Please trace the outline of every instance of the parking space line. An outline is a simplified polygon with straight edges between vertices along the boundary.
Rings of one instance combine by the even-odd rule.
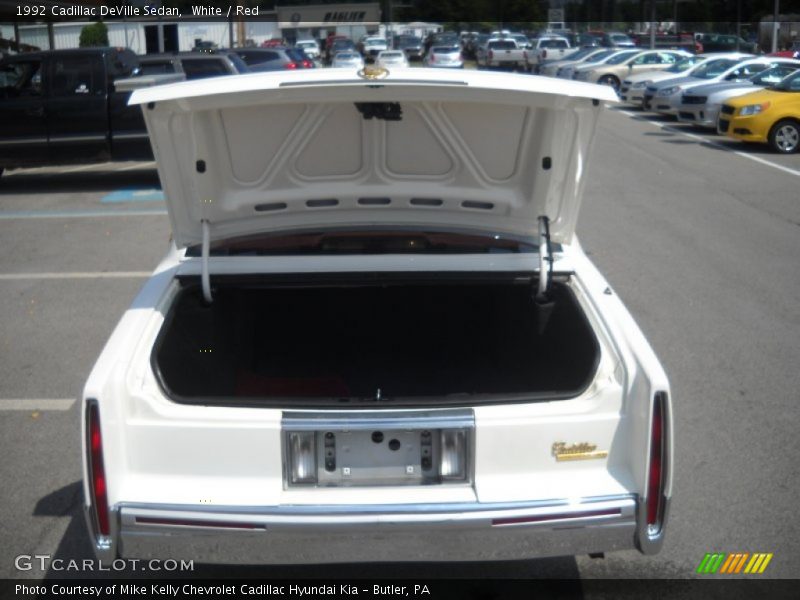
[[[125,171],[139,169],[150,169],[155,168],[156,164],[155,161],[149,161],[151,162],[138,163],[116,169],[118,171]]]
[[[25,211],[0,211],[0,220],[25,219],[50,218],[93,218],[97,217],[134,216],[158,216],[167,214],[166,209],[137,209],[133,210],[95,209],[90,209],[86,210],[57,210]]]
[[[81,279],[103,279],[146,278],[153,274],[149,271],[117,271],[115,272],[67,272],[55,273],[51,272],[33,273],[14,273],[0,274],[0,281],[5,280],[14,280]]]
[[[92,164],[69,168],[60,169],[57,173],[71,173],[84,171],[94,169],[100,167],[107,167],[109,163],[100,163],[98,164]]]
[[[731,153],[736,155],[773,168],[794,176],[800,177],[800,170],[793,169],[741,151],[732,149],[724,145],[699,135],[693,134],[674,127],[672,125],[644,119],[639,119],[649,124],[670,132],[678,134],[683,136]],[[614,112],[620,113],[632,118],[640,117],[637,114],[619,109]]]
[[[0,411],[34,411],[38,410],[61,411],[66,411],[72,408],[76,401],[76,398],[65,398],[61,399],[0,399]]]

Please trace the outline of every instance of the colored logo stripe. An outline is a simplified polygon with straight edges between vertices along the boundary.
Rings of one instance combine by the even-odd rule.
[[[721,553],[706,553],[698,567],[696,572],[702,574],[738,574],[742,573],[747,574],[760,574],[764,572],[767,566],[773,557],[772,553]]]

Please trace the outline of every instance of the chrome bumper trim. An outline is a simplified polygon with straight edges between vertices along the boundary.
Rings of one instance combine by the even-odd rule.
[[[140,505],[122,505],[117,508],[119,523],[119,556],[151,558],[161,557],[193,559],[197,562],[295,564],[364,561],[458,560],[504,560],[628,549],[635,548],[637,503],[634,495],[540,502],[428,504],[415,505],[285,506],[255,508]]]

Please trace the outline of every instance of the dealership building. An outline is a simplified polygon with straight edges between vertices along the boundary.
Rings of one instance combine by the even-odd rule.
[[[298,39],[324,39],[331,33],[357,39],[366,34],[380,34],[385,35],[407,33],[421,36],[441,30],[441,25],[424,23],[382,24],[381,4],[377,2],[353,2],[336,4],[277,5],[274,10],[259,9],[258,18],[248,18],[212,21],[201,16],[193,17],[184,13],[180,19],[168,17],[105,18],[110,45],[128,47],[139,54],[190,50],[200,42],[210,42],[219,47],[258,45],[270,40],[281,39],[291,43]],[[52,23],[0,23],[0,49],[7,51],[38,49],[58,49],[78,47],[81,29],[92,21],[84,19]],[[75,1],[75,6],[96,7],[97,1]],[[133,6],[145,0],[128,0],[129,5]],[[85,14],[85,8],[75,14]]]

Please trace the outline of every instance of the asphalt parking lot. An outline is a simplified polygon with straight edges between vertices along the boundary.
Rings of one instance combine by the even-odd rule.
[[[706,552],[769,552],[775,554],[764,577],[796,577],[800,560],[800,537],[796,521],[800,412],[797,408],[800,325],[800,157],[775,155],[760,147],[749,147],[646,114],[616,106],[605,113],[599,126],[579,227],[580,241],[636,317],[671,378],[675,405],[675,480],[669,527],[663,552],[651,558],[628,551],[593,560],[585,556],[499,563],[460,564],[354,565],[222,569],[197,565],[195,574],[303,577],[584,577],[691,577]],[[76,398],[109,333],[167,247],[170,231],[157,174],[151,162],[10,171],[0,179],[0,447],[3,459],[0,469],[0,577],[65,576],[71,573],[15,570],[14,559],[19,554],[46,554],[65,559],[91,557],[81,512],[79,413]]]

